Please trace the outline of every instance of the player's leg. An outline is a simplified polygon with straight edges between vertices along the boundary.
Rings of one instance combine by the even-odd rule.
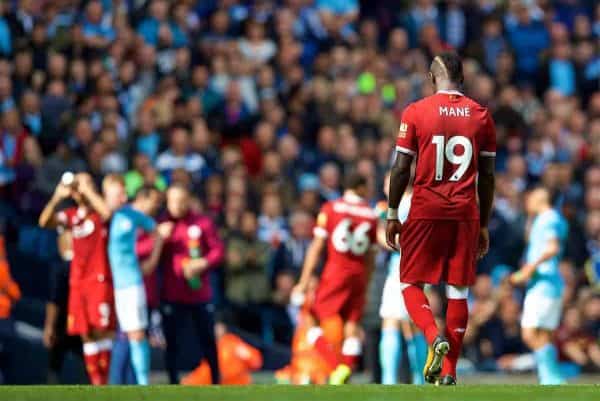
[[[401,333],[407,346],[407,353],[411,374],[412,384],[416,384],[421,385],[425,383],[422,372],[427,358],[427,343],[422,333],[407,319],[400,320]]]
[[[112,284],[104,282],[100,283],[94,281],[89,284],[85,297],[87,309],[87,315],[91,329],[91,335],[94,339],[97,345],[98,351],[98,369],[104,384],[108,383],[110,367],[110,361],[113,343],[114,331],[116,320],[114,308],[114,298]]]
[[[440,236],[447,227],[446,223],[442,221],[414,220],[409,219],[404,225],[401,240],[402,255],[400,265],[400,276],[402,296],[410,318],[424,334],[428,343],[433,344],[439,334],[438,329],[427,298],[423,290],[423,283],[438,284],[443,274],[447,245],[440,241],[448,236]]]
[[[440,384],[456,384],[456,367],[462,348],[462,344],[468,321],[468,307],[467,303],[468,287],[474,283],[475,279],[476,262],[480,225],[478,220],[451,222],[451,235],[446,239],[449,249],[449,254],[447,264],[446,279],[447,283],[446,290],[447,299],[446,324],[445,335],[450,344],[450,349],[446,357],[442,368]]]
[[[150,363],[150,346],[146,334],[146,330],[148,326],[148,320],[145,289],[142,285],[136,285],[121,289],[115,290],[115,306],[120,326],[122,330],[127,336],[129,344],[131,361],[137,383],[141,385],[145,385],[149,384]]]
[[[399,253],[394,253],[390,259],[388,266],[388,275],[386,279],[382,294],[379,314],[382,319],[381,336],[379,346],[379,357],[381,369],[382,384],[396,384],[398,381],[398,372],[402,357],[402,351],[403,342],[401,336],[400,326],[402,317],[408,320],[408,314],[404,305],[400,288],[399,275],[399,269],[400,257]]]
[[[70,290],[68,307],[67,330],[70,335],[79,335],[82,341],[82,346],[84,363],[89,380],[92,385],[99,385],[103,384],[102,375],[99,366],[99,351],[97,343],[91,333],[91,329],[85,307],[84,296],[86,288],[82,288],[82,283],[76,283],[79,285],[71,285]]]
[[[312,308],[312,312],[319,322],[319,326],[308,329],[307,334],[307,342],[312,345],[332,369],[336,368],[340,363],[340,353],[344,336],[344,326],[342,318],[340,314],[344,305],[351,296],[352,290],[347,280],[337,278],[333,279],[323,278],[318,287],[314,303]]]
[[[307,342],[313,346],[330,367],[332,369],[336,368],[341,363],[340,356],[341,345],[343,341],[343,322],[341,317],[337,314],[336,314],[320,318],[320,325],[311,327],[307,332]]]
[[[521,323],[523,340],[529,348],[533,350],[537,366],[538,376],[540,384],[563,384],[565,381],[561,374],[558,360],[556,347],[554,346],[552,332],[558,325],[560,320],[561,306],[561,301],[541,296],[534,294],[528,293],[525,298]]]
[[[445,335],[450,344],[450,349],[444,361],[441,374],[442,378],[449,376],[447,384],[455,383],[456,377],[456,367],[462,348],[463,339],[465,334],[468,320],[468,308],[467,303],[468,291],[468,287],[447,285],[446,292],[448,301],[447,306]]]
[[[398,371],[402,353],[402,340],[400,332],[400,322],[395,319],[387,318],[382,321],[381,335],[379,347],[379,355],[382,374],[381,384],[397,384],[398,380]]]

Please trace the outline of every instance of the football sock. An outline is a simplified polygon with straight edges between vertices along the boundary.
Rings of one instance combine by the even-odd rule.
[[[86,369],[91,385],[101,385],[106,383],[103,380],[103,376],[99,364],[99,348],[97,342],[85,342],[83,345],[83,355]]]
[[[382,373],[382,384],[396,384],[398,379],[398,372],[400,360],[402,353],[402,344],[400,332],[397,328],[382,328],[381,337],[379,347],[379,354]]]
[[[349,369],[354,369],[362,352],[362,343],[358,337],[349,337],[344,340],[342,348],[342,355],[341,362],[351,368]]]
[[[432,345],[438,334],[438,329],[427,298],[422,288],[414,285],[408,285],[402,292],[407,310],[412,320],[419,329],[423,332],[428,343]]]
[[[132,366],[136,377],[137,384],[142,385],[149,385],[150,359],[150,347],[147,339],[145,338],[141,340],[129,340]]]
[[[112,339],[106,339],[101,340],[97,342],[99,351],[98,356],[98,364],[100,372],[102,376],[103,384],[107,384],[108,382],[110,366],[111,355],[113,343]]]
[[[407,344],[407,352],[412,380],[412,384],[416,384],[420,385],[424,384],[423,369],[426,361],[427,353],[427,344],[423,335],[419,332],[414,334],[412,338],[406,340]]]
[[[554,345],[549,343],[534,351],[536,361],[539,380],[541,385],[552,385],[565,383],[560,371],[560,368],[557,357],[557,351]]]
[[[442,371],[442,376],[449,375],[456,377],[456,366],[461,352],[463,340],[467,325],[468,319],[468,308],[466,299],[448,299],[446,318],[446,326],[445,335],[450,344],[450,349],[443,362]]]
[[[324,359],[331,369],[334,369],[340,362],[339,355],[329,341],[324,337],[323,332],[320,327],[313,327],[307,331],[307,343],[312,344],[319,354]]]

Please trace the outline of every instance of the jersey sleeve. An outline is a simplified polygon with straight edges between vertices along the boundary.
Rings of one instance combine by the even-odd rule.
[[[329,237],[329,232],[328,228],[330,217],[330,210],[329,203],[325,203],[327,204],[323,205],[317,217],[316,225],[313,230],[313,236],[325,239]]]
[[[543,225],[543,229],[542,234],[544,241],[559,240],[561,236],[561,223],[559,218],[554,216],[547,218]]]
[[[64,229],[70,229],[71,227],[71,223],[73,215],[75,212],[75,208],[71,207],[70,208],[64,209],[56,213],[56,222],[58,226]]]
[[[156,226],[156,223],[154,219],[149,216],[142,213],[138,213],[137,221],[137,225],[142,228],[145,232],[150,232],[154,230]]]
[[[485,122],[481,136],[480,151],[480,155],[483,156],[494,157],[496,154],[496,135],[495,124],[488,110],[486,113],[486,118]]]
[[[414,119],[414,109],[413,105],[409,105],[404,111],[402,115],[396,145],[396,151],[404,153],[412,156],[416,155],[417,149],[416,127]]]

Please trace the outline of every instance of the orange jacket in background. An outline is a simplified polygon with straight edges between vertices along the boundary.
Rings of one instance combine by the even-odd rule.
[[[239,337],[230,333],[226,333],[217,342],[218,357],[221,376],[221,384],[228,385],[244,385],[252,383],[250,372],[258,369],[262,366],[263,360],[262,355],[259,350],[246,343]],[[211,385],[211,375],[209,365],[204,359],[195,370],[181,380],[181,384],[188,385]]]
[[[20,299],[21,293],[18,285],[12,278],[6,256],[4,241],[4,237],[0,235],[0,319],[5,319],[11,316],[10,315],[11,309],[13,304]]]

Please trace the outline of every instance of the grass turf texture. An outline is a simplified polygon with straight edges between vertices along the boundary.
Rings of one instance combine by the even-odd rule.
[[[0,386],[0,400],[23,401],[92,401],[96,400],[133,401],[192,401],[196,400],[211,401],[369,401],[472,401],[589,401],[600,400],[600,385],[539,386],[535,385],[469,385],[453,387],[415,386],[404,385],[396,386],[364,385],[351,385],[335,387],[327,386],[296,386],[257,385],[241,387],[203,387],[157,386],[140,387],[134,386],[110,386],[101,388],[88,386]]]

